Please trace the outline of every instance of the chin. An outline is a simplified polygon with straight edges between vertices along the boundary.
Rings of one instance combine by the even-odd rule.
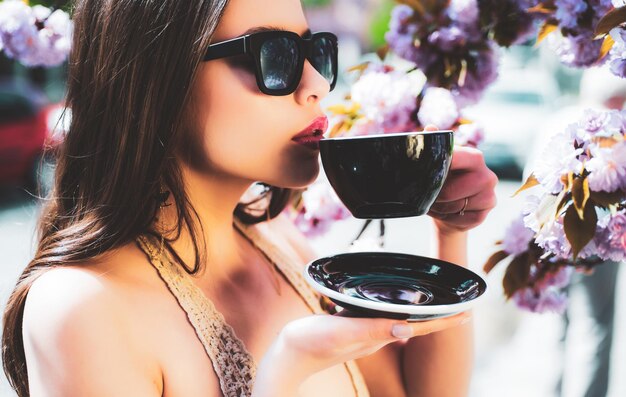
[[[284,188],[295,189],[299,189],[304,188],[312,184],[318,177],[320,170],[319,162],[316,161],[310,165],[308,164],[304,165],[302,163],[285,170],[289,173],[283,175],[277,183],[271,183],[272,185]]]

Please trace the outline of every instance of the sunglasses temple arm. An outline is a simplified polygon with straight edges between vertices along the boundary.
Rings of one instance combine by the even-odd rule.
[[[247,51],[247,36],[237,38],[208,46],[208,48],[204,58],[205,61],[229,57],[239,55],[245,54]]]

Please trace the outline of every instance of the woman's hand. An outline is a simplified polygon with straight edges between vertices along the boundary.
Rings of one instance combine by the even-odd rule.
[[[388,344],[399,340],[428,334],[456,326],[469,321],[471,315],[464,313],[447,318],[411,323],[405,321],[376,318],[361,318],[349,317],[349,313],[343,312],[336,315],[314,315],[290,322],[282,330],[259,365],[253,393],[253,397],[278,396],[296,396],[299,385],[312,375],[323,370],[343,363],[370,355]]]
[[[488,214],[496,205],[495,187],[498,181],[497,176],[486,166],[482,152],[474,148],[457,146],[454,149],[450,171],[444,185],[437,199],[429,211],[429,215],[433,218],[440,233],[448,234],[466,231],[475,227],[482,223]],[[425,130],[436,130],[436,128],[429,126]]]

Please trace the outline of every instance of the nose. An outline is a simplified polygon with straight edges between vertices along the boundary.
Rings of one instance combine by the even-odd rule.
[[[302,105],[318,104],[323,99],[327,96],[330,91],[330,84],[311,64],[308,60],[306,60],[304,66],[301,80],[299,85],[294,94],[296,102]]]

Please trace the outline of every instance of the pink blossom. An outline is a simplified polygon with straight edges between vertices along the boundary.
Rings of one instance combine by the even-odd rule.
[[[585,167],[590,173],[588,177],[589,187],[594,191],[600,191],[613,192],[619,189],[626,190],[626,141],[622,141],[609,148],[603,148],[595,146],[591,146],[592,158],[586,163]]]
[[[550,220],[543,225],[537,234],[535,242],[543,249],[547,252],[550,252],[554,254],[559,258],[566,259],[571,255],[571,246],[565,235],[562,218],[559,218]]]
[[[563,313],[567,307],[568,300],[566,294],[562,291],[556,289],[538,290],[531,288],[526,288],[516,292],[512,298],[518,307],[528,310],[532,312],[541,313],[548,312]]]
[[[534,285],[517,291],[512,298],[518,307],[537,313],[550,312],[562,313],[567,308],[567,296],[563,290],[570,282],[574,269],[568,265],[543,274],[543,278],[538,280],[534,280]],[[543,265],[539,264],[531,268],[531,279],[534,279]]]
[[[431,87],[426,90],[418,113],[418,118],[421,124],[425,126],[430,124],[434,125],[443,130],[451,129],[458,121],[460,114],[455,100],[451,92],[447,89],[435,87]]]
[[[459,23],[466,26],[471,27],[475,27],[478,21],[480,12],[477,0],[452,0],[449,7],[448,12],[451,19],[455,20]]]
[[[597,255],[604,259],[609,259],[615,261],[622,261],[626,260],[626,210],[621,210],[614,214],[608,214],[600,219],[598,223],[599,230],[597,231],[595,240],[598,247]]]
[[[516,256],[523,253],[528,250],[529,245],[534,236],[534,232],[524,225],[523,217],[519,216],[510,224],[505,233],[505,236],[503,240],[503,248],[508,254]]]
[[[582,164],[578,157],[584,151],[580,148],[577,148],[572,140],[565,132],[552,137],[542,154],[535,170],[534,175],[549,193],[558,193],[563,190],[564,186],[561,180],[561,177],[571,172],[578,173],[582,170]]]
[[[342,220],[348,218],[351,214],[339,199],[328,183],[324,181],[318,181],[307,188],[302,195],[302,201],[303,205],[293,221],[303,234],[309,237],[316,237],[322,235],[327,232],[335,221]]]
[[[479,124],[474,122],[475,123],[462,124],[458,127],[454,137],[455,143],[460,145],[467,146],[476,147],[480,146],[483,142],[485,138],[484,132],[483,128]]]
[[[48,8],[38,5],[31,8],[21,1],[9,0],[0,3],[0,50],[3,50],[8,57],[15,59],[27,66],[55,66],[65,61],[69,53],[71,45],[72,25],[68,14],[60,10],[52,12]]]
[[[417,98],[421,92],[425,81],[424,76],[417,72],[408,73],[388,68],[382,68],[378,65],[372,65],[351,88],[351,99],[360,106],[360,110],[366,119],[360,123],[367,125],[371,124],[368,129],[376,133],[389,133],[411,131],[415,130],[416,126],[413,116],[417,110]]]
[[[556,271],[547,272],[543,278],[535,283],[536,288],[544,289],[553,288],[561,289],[565,287],[570,283],[572,274],[574,273],[573,267],[569,266],[559,267]]]

